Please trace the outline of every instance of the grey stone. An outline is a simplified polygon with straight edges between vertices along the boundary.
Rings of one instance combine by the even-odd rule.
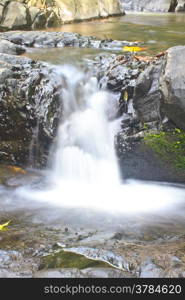
[[[27,7],[23,4],[18,2],[12,1],[6,6],[6,7],[4,11],[4,16],[5,16],[0,26],[1,27],[5,29],[25,29],[29,27],[30,26],[29,21],[30,21],[29,19]]]
[[[32,6],[30,7],[29,8],[29,12],[31,20],[31,23],[33,23],[40,12],[40,9],[36,7]]]
[[[123,9],[127,10],[142,11],[153,11],[168,12],[170,9],[174,11],[175,10],[174,1],[175,0],[154,0],[156,1],[150,0],[121,0],[123,7]],[[176,0],[175,1],[176,3]]]
[[[137,113],[139,118],[143,123],[147,122],[156,121],[160,121],[161,119],[160,106],[161,108],[161,100],[162,98],[159,87],[159,79],[160,75],[162,72],[162,65],[160,60],[157,64],[149,66],[144,72],[142,72],[137,81],[136,84],[134,92],[133,103],[135,109]]]
[[[57,123],[59,121],[61,113],[61,103],[60,99],[61,89],[61,82],[53,69],[42,63],[37,63],[30,59],[13,55],[1,54],[0,63],[0,140],[1,138],[0,145],[1,153],[6,153],[6,155],[1,154],[0,159],[3,163],[7,161],[17,163],[26,163],[29,157],[30,145],[32,139],[38,139],[33,149],[33,152],[38,154],[37,157],[38,164],[43,163],[46,157],[49,145],[56,133]]]
[[[166,60],[166,64],[162,74],[160,78],[160,88],[163,98],[162,105],[162,109],[167,116],[171,120],[179,127],[185,129],[185,70],[184,66],[185,48],[184,46],[177,46],[171,48],[167,50]]]
[[[45,27],[46,27],[47,19],[46,13],[44,12],[39,12],[39,13],[36,17],[32,25],[32,29],[41,29]]]
[[[19,45],[17,45],[9,41],[0,39],[0,53],[13,54],[21,54],[25,52],[25,48]]]
[[[175,10],[177,11],[175,12],[185,12],[185,0],[178,0],[178,3]]]

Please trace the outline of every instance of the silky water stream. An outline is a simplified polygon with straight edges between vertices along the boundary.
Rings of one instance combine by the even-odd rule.
[[[48,177],[49,186],[43,190],[31,190],[26,187],[18,189],[17,193],[23,197],[31,200],[35,200],[62,207],[84,208],[113,213],[152,213],[163,210],[173,211],[178,205],[183,204],[185,196],[184,189],[164,184],[147,183],[132,180],[130,181],[122,182],[120,175],[116,156],[114,150],[114,138],[115,134],[119,129],[119,120],[112,121],[111,115],[114,115],[115,103],[113,95],[106,91],[99,90],[97,78],[87,74],[76,67],[68,65],[62,65],[57,71],[65,83],[62,93],[63,105],[63,118],[58,130],[57,142],[52,147],[50,157],[52,164]]]
[[[33,276],[67,276],[71,277],[86,276],[124,276],[156,277],[163,276],[181,276],[185,265],[183,258],[185,230],[184,212],[185,190],[183,185],[178,185],[130,180],[124,181],[121,177],[118,163],[114,148],[114,137],[120,126],[120,120],[115,118],[117,108],[114,95],[108,92],[99,89],[98,79],[78,66],[70,65],[62,65],[56,68],[58,79],[62,81],[62,119],[58,130],[57,137],[51,148],[48,160],[48,170],[34,171],[33,175],[24,180],[23,176],[19,179],[20,187],[10,188],[0,186],[1,208],[0,216],[3,220],[12,219],[10,230],[2,233],[0,237],[1,260],[0,277],[9,276],[26,277]],[[62,271],[58,273],[53,273],[49,271],[37,273],[41,258],[42,268],[48,268],[48,264],[44,258],[46,254],[53,252],[56,246],[72,253],[82,254],[92,259],[96,259],[105,261],[125,272],[118,275],[117,271],[94,270],[94,275],[79,275],[79,271]],[[19,258],[13,261],[10,255],[16,248],[19,252],[14,251]],[[176,273],[174,265],[178,259],[180,266]],[[59,261],[58,252],[50,258]],[[165,262],[164,269],[157,266]],[[72,266],[72,261],[68,258],[68,264]],[[60,268],[66,264],[61,260]],[[60,265],[52,264],[53,269]]]

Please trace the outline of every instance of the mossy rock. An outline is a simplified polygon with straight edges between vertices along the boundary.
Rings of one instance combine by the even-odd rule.
[[[82,255],[67,251],[62,251],[48,255],[42,258],[42,261],[39,267],[39,270],[46,269],[65,268],[75,268],[79,269],[96,268],[110,268],[110,265],[107,263],[102,261],[90,259]]]
[[[166,162],[177,171],[185,172],[185,131],[184,131],[177,128],[175,130],[168,132],[162,131],[158,133],[147,133],[145,136],[144,141],[145,145],[149,146],[159,157],[161,159]]]

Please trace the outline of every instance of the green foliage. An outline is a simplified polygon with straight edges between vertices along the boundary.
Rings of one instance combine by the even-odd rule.
[[[159,133],[153,134],[150,133],[145,136],[144,140],[146,145],[147,145],[153,149],[161,158],[171,164],[175,169],[185,171],[185,133],[183,130],[176,128],[176,129],[170,132],[165,132],[163,131]]]

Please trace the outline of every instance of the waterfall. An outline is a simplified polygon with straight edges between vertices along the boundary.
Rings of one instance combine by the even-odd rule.
[[[55,154],[53,158],[54,163],[52,175],[53,181],[70,180],[95,184],[99,185],[106,184],[119,184],[120,182],[118,167],[113,144],[115,122],[109,122],[109,112],[114,110],[114,102],[111,94],[99,90],[97,78],[79,71],[75,67],[69,66],[64,66],[61,71],[61,74],[65,83],[62,96],[63,100],[63,119],[58,131],[58,140]]]
[[[184,188],[178,187],[172,185],[138,181],[133,180],[121,181],[117,159],[114,150],[114,137],[119,128],[120,120],[115,120],[116,110],[115,100],[113,94],[99,89],[97,78],[88,72],[85,72],[73,66],[65,65],[58,68],[59,78],[63,85],[62,91],[63,109],[61,124],[58,129],[57,141],[53,146],[51,150],[50,160],[52,163],[49,174],[47,172],[47,177],[48,185],[39,189],[25,187],[17,189],[16,193],[23,198],[47,203],[50,205],[58,207],[85,208],[93,210],[130,214],[161,212],[163,210],[173,211],[174,206],[184,201]]]

